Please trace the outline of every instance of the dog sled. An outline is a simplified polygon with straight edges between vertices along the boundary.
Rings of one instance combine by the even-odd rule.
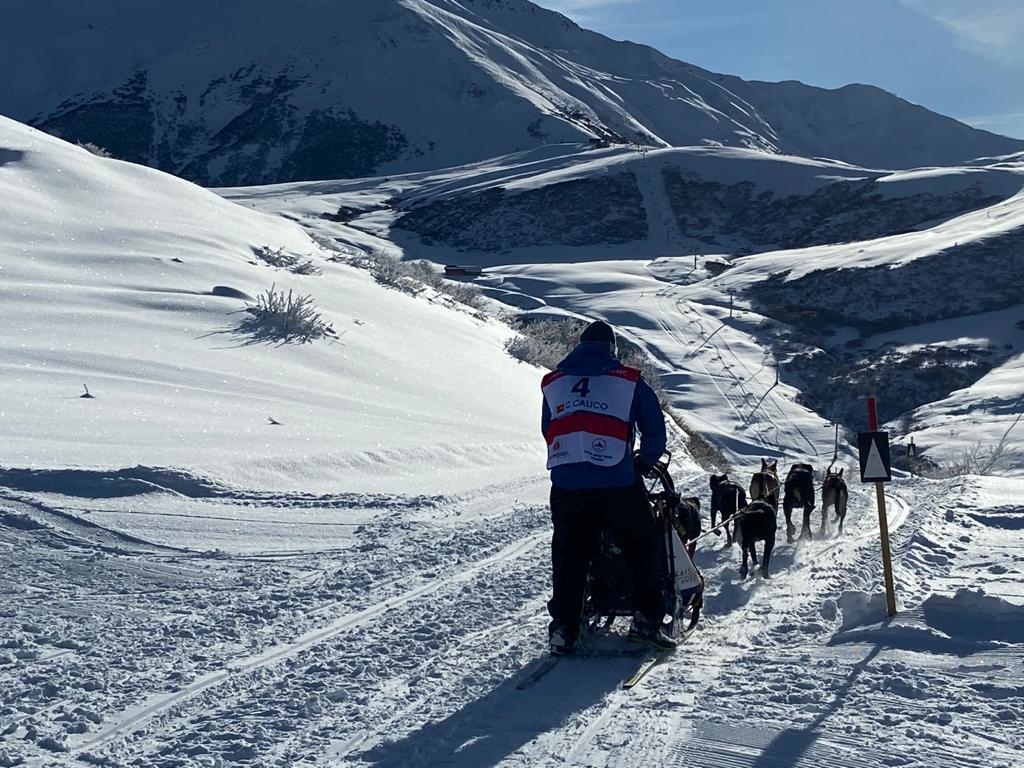
[[[676,490],[668,470],[670,456],[653,467],[644,479],[650,504],[659,524],[659,534],[653,556],[659,564],[661,576],[659,581],[667,611],[661,631],[680,642],[696,630],[703,604],[704,579],[692,561],[694,545],[688,544],[700,534],[699,499],[683,499]],[[632,621],[635,611],[631,587],[631,576],[623,554],[615,542],[611,532],[602,533],[599,554],[592,563],[587,582],[583,610],[580,642],[584,649],[583,656],[623,655],[610,630],[619,616]],[[659,663],[670,656],[670,651],[650,649],[631,676],[623,680],[622,687],[628,689],[636,685]],[[534,684],[554,668],[566,656],[550,655],[540,659],[525,672],[516,687],[521,690]]]
[[[700,534],[699,499],[683,499],[676,489],[668,470],[670,455],[657,463],[644,478],[648,497],[660,529],[659,544],[652,553],[659,564],[661,575],[660,583],[666,608],[663,630],[671,637],[681,639],[696,629],[703,603],[704,579],[692,560],[695,545],[686,545]],[[632,619],[635,609],[630,587],[631,582],[629,570],[611,532],[606,531],[602,536],[600,553],[591,566],[583,609],[583,632],[592,638],[608,633],[617,618]]]

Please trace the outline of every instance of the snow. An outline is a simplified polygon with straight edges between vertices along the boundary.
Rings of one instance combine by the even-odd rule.
[[[5,315],[11,319],[0,360],[7,404],[2,415],[9,461],[21,467],[75,466],[105,468],[144,466],[201,468],[204,475],[279,489],[298,473],[305,490],[430,486],[430,492],[450,492],[449,477],[480,474],[479,425],[507,424],[492,430],[487,444],[513,461],[536,462],[533,419],[508,422],[503,415],[533,407],[533,372],[506,359],[501,344],[511,334],[504,326],[391,291],[379,291],[367,273],[337,264],[295,224],[240,207],[173,177],[129,164],[104,160],[3,119],[4,145],[22,157],[0,168],[0,182],[12,206],[0,225],[0,243],[10,255],[0,267]],[[245,303],[209,294],[219,284],[256,296],[272,287],[311,294],[341,338],[307,347],[280,346],[272,352],[231,332]],[[252,249],[266,244],[314,261],[323,274],[302,276],[257,263]],[[414,349],[442,357],[446,363],[429,374],[407,363]],[[391,469],[409,454],[427,478]],[[84,383],[96,399],[79,399]],[[454,390],[462,406],[450,408]]]
[[[293,766],[675,765],[1012,768],[1020,763],[1024,617],[1024,479],[1004,475],[930,480],[897,474],[885,490],[900,613],[885,615],[874,489],[856,482],[856,460],[843,443],[836,461],[852,482],[844,536],[822,535],[815,515],[813,540],[776,546],[771,579],[738,579],[738,553],[718,537],[703,541],[696,558],[709,584],[701,630],[631,692],[619,688],[636,658],[571,659],[529,689],[516,690],[517,674],[545,651],[550,528],[538,409],[540,369],[514,362],[503,350],[509,326],[428,291],[415,296],[383,287],[309,238],[309,232],[354,250],[386,244],[387,226],[371,231],[320,218],[346,200],[376,201],[404,185],[443,183],[444,174],[231,191],[229,200],[152,170],[96,157],[10,120],[0,119],[0,193],[10,206],[0,221],[0,428],[4,437],[0,466],[0,765]],[[762,318],[727,295],[742,282],[794,269],[809,256],[803,251],[752,256],[715,278],[702,257],[568,259],[494,265],[478,282],[487,294],[518,298],[535,313],[607,318],[656,360],[672,403],[690,424],[719,442],[741,483],[764,456],[812,462],[820,475],[834,453],[832,425],[800,404],[758,335]],[[274,285],[312,294],[340,336],[299,346],[258,343],[227,333],[245,302],[209,294],[219,284],[255,295]],[[968,389],[925,409],[925,429],[989,435],[952,418],[1000,417],[1003,431],[1021,408],[981,403],[1020,395],[1019,355]],[[708,500],[707,478],[674,431],[672,471],[681,492]],[[881,263],[928,256],[913,233],[859,245]],[[258,262],[252,249],[266,245],[312,260],[320,274],[298,275]],[[931,229],[937,244],[1004,225],[981,212]],[[901,343],[983,334],[993,316],[949,327],[923,326]],[[473,171],[446,171],[450,184],[467,184]],[[551,155],[531,159],[554,173],[563,161]],[[1017,217],[1016,197],[992,211]]]

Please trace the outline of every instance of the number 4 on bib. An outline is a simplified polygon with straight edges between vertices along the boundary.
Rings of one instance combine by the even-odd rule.
[[[579,380],[571,389],[570,391],[578,394],[583,398],[587,398],[590,392],[590,377],[584,377]]]

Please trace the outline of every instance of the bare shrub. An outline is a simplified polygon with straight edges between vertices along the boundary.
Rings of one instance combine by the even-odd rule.
[[[506,342],[505,349],[512,356],[519,360],[552,369],[579,343],[579,336],[587,326],[586,322],[573,318],[561,320],[513,320],[511,325],[519,331],[519,335]],[[625,364],[639,369],[644,378],[661,399],[663,393],[659,374],[645,350],[622,337],[618,337],[619,360]]]
[[[586,324],[576,319],[568,318],[564,320],[517,320],[512,322],[513,327],[520,333],[506,342],[505,349],[513,357],[521,361],[553,370],[578,342],[579,336]]]
[[[531,336],[518,334],[506,341],[504,347],[508,354],[519,361],[550,369],[555,365],[545,363],[557,357],[545,349],[543,342]]]
[[[477,287],[469,284],[451,281],[443,281],[443,286],[440,290],[454,300],[475,309],[480,310],[484,308],[486,304],[485,298]]]
[[[1006,435],[994,446],[987,446],[980,442],[976,442],[956,454],[937,463],[930,460],[925,464],[919,460],[915,467],[920,475],[934,479],[940,479],[971,475],[987,476],[996,474],[997,465],[1005,458],[1006,446]]]
[[[294,255],[285,253],[283,247],[274,249],[267,245],[251,248],[257,259],[273,267],[285,269],[294,274],[303,275],[319,274],[319,270],[310,259],[303,260]]]
[[[444,282],[435,268],[427,260],[416,260],[408,262],[399,261],[400,268],[406,275],[423,284],[436,289],[440,288],[441,284]]]
[[[682,417],[674,408],[663,402],[663,407],[666,412],[687,436],[687,447],[694,460],[704,469],[711,472],[729,472],[731,467],[727,458],[720,448],[709,441],[700,433],[696,431],[685,422]]]
[[[91,142],[78,142],[77,145],[94,155],[103,158],[111,159],[113,156],[109,151]]]
[[[640,369],[643,377],[651,387],[658,397],[664,408],[668,409],[669,407],[662,384],[660,372],[655,367],[649,355],[639,347],[629,344],[623,352],[620,348],[620,360],[626,365]]]
[[[439,273],[429,261],[421,260],[406,262],[389,255],[382,250],[378,250],[371,253],[353,257],[349,262],[355,266],[368,269],[377,281],[384,285],[415,295],[419,293],[426,287],[448,296],[457,302],[478,310],[483,308],[485,304],[484,297],[477,287],[460,282],[447,280]]]
[[[331,324],[325,321],[315,307],[311,296],[294,294],[290,289],[286,294],[273,286],[257,297],[256,302],[248,305],[241,311],[247,314],[235,331],[256,341],[269,341],[281,343],[307,343],[322,337],[338,337]]]
[[[350,261],[353,265],[368,270],[377,281],[384,285],[402,290],[408,290],[405,280],[408,276],[406,272],[401,269],[401,261],[387,255],[382,249],[356,256]]]

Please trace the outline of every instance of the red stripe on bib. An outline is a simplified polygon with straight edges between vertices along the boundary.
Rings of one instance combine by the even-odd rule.
[[[546,441],[549,445],[558,437],[576,432],[587,432],[618,439],[624,441],[628,439],[630,425],[614,417],[584,412],[576,412],[564,417],[556,419],[550,423],[545,436]]]

